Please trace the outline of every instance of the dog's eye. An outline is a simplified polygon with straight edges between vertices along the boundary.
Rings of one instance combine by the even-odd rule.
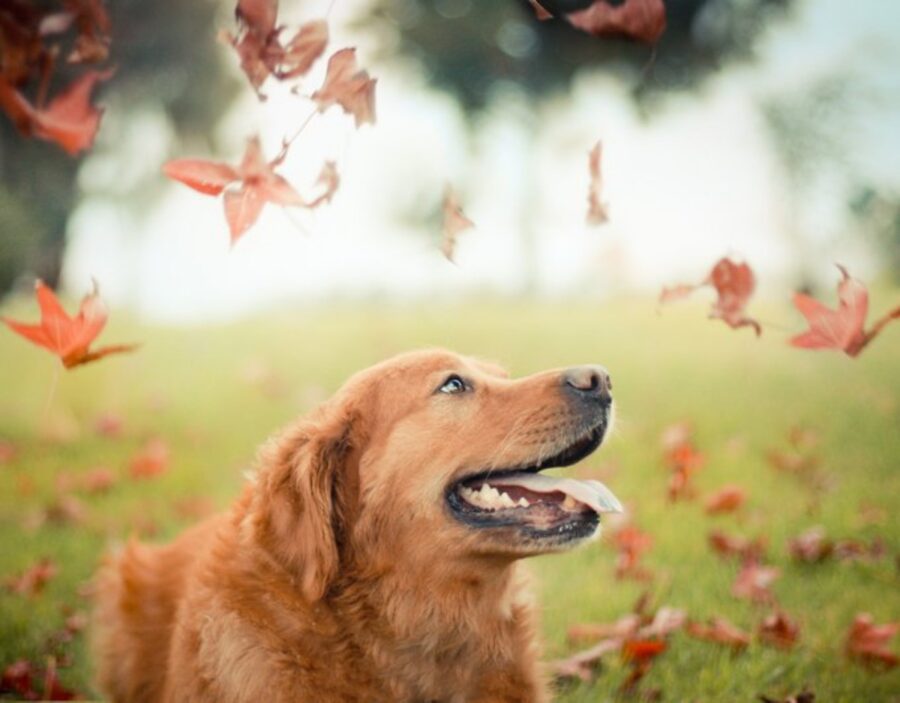
[[[448,394],[454,394],[461,393],[467,390],[466,383],[459,376],[454,374],[447,378],[437,391]]]

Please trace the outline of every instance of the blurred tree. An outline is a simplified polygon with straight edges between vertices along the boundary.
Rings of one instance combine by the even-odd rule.
[[[755,42],[774,18],[787,16],[795,0],[665,0],[668,28],[654,48],[624,40],[594,37],[576,29],[559,15],[589,6],[592,0],[540,0],[557,18],[541,23],[527,0],[376,0],[364,22],[379,28],[383,53],[400,51],[422,63],[431,82],[457,96],[472,124],[496,97],[508,101],[511,85],[522,97],[507,113],[511,126],[517,126],[528,159],[527,139],[540,127],[540,109],[558,94],[565,93],[578,71],[595,69],[619,77],[628,87],[643,117],[651,117],[654,100],[672,90],[698,90],[705,78],[718,72],[729,62],[753,59]],[[537,244],[532,206],[538,199],[536,181],[523,196],[519,227],[523,241],[524,290],[532,293],[537,285]],[[402,221],[421,221],[437,214],[422,212],[421,203],[430,200],[426,196],[412,210],[397,214]],[[623,0],[608,0],[609,4],[620,5]],[[525,173],[537,172],[525,164]]]
[[[103,95],[114,97],[116,106],[126,111],[121,121],[145,111],[163,111],[178,135],[208,139],[209,131],[240,85],[230,74],[214,36],[232,5],[218,0],[117,0],[106,2],[112,23],[111,62],[117,70],[112,79],[99,87],[97,104],[104,104]],[[20,275],[35,274],[54,286],[58,278],[64,249],[67,219],[78,199],[77,175],[83,158],[72,158],[50,142],[22,138],[5,115],[0,114],[0,294],[8,290]],[[72,75],[64,66],[55,75],[51,92],[66,84]],[[103,142],[103,124],[98,139]]]
[[[900,283],[900,195],[881,191],[875,187],[867,186],[859,189],[850,200],[850,211],[865,231],[875,238],[875,244],[883,253],[888,272],[894,282]]]
[[[794,4],[793,0],[666,0],[667,29],[655,49],[623,40],[592,37],[570,26],[563,18],[539,22],[527,0],[495,0],[489,3],[470,0],[377,0],[366,20],[380,23],[384,48],[392,50],[398,43],[401,50],[421,61],[435,83],[454,93],[468,110],[486,107],[498,82],[513,82],[535,98],[565,90],[578,70],[593,67],[618,75],[631,83],[635,98],[642,103],[668,89],[697,89],[703,78],[720,70],[727,61],[752,58],[755,41],[773,17],[782,16]],[[555,13],[569,12],[591,5],[591,0],[548,0],[542,4]],[[623,0],[608,0],[611,5],[619,5]]]

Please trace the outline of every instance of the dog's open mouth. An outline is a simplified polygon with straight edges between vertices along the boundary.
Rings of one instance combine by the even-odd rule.
[[[605,485],[598,481],[551,477],[538,473],[545,469],[568,466],[586,457],[600,446],[607,426],[603,423],[593,429],[558,454],[533,465],[512,469],[488,471],[466,477],[451,485],[447,495],[447,501],[456,518],[473,527],[482,528],[497,527],[518,528],[531,538],[543,541],[550,539],[558,543],[589,537],[596,531],[602,513],[623,511],[620,502]]]

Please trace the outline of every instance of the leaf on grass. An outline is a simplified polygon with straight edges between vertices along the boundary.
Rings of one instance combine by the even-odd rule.
[[[99,436],[107,438],[116,438],[120,436],[122,432],[124,422],[122,416],[113,412],[104,412],[95,419],[94,426],[94,430]]]
[[[83,477],[81,483],[82,488],[88,493],[95,494],[104,493],[110,490],[117,482],[117,476],[113,471],[105,467],[97,467],[88,471]]]
[[[814,693],[806,688],[798,694],[783,698],[772,698],[760,693],[758,697],[761,703],[815,703],[816,697]]]
[[[282,206],[308,206],[298,192],[281,176],[274,171],[284,158],[284,152],[267,163],[263,157],[258,137],[250,138],[240,165],[236,168],[224,163],[192,159],[178,159],[167,162],[163,168],[165,175],[205,194],[216,196],[224,191],[224,209],[229,228],[232,245],[236,243],[256,221],[266,203],[270,203]]]
[[[448,260],[453,262],[457,239],[460,233],[475,226],[473,222],[465,215],[453,188],[448,185],[445,190],[442,206],[443,219],[441,251]]]
[[[709,514],[720,514],[733,512],[740,508],[744,503],[746,499],[746,492],[742,487],[734,485],[730,485],[722,488],[713,494],[707,497],[705,504],[705,511]]]
[[[615,571],[616,578],[621,579],[629,578],[639,580],[646,580],[652,577],[652,573],[641,564],[642,556],[652,547],[653,541],[651,536],[632,525],[626,525],[617,531],[612,537],[612,544],[617,549],[618,555]]]
[[[90,101],[92,92],[97,82],[108,80],[112,75],[112,71],[98,71],[90,70],[74,81],[44,107],[34,107],[23,95],[4,79],[0,78],[0,106],[12,119],[20,133],[26,136],[34,136],[44,140],[54,142],[70,155],[75,155],[92,146],[101,121],[103,110],[92,105]]]
[[[10,463],[14,461],[18,453],[16,446],[10,441],[0,439],[0,466]]]
[[[744,563],[732,586],[732,593],[735,597],[750,600],[757,603],[774,603],[774,596],[771,590],[771,586],[781,576],[781,570],[777,567],[760,565],[751,561]]]
[[[843,266],[837,265],[843,277],[837,286],[839,303],[837,309],[831,310],[818,301],[802,293],[796,293],[794,297],[794,305],[806,319],[809,326],[809,330],[790,339],[790,344],[795,347],[809,349],[836,349],[841,350],[850,357],[856,357],[881,331],[892,319],[900,319],[900,305],[881,317],[867,332],[864,328],[868,310],[868,292],[866,286],[859,280],[851,277]]]
[[[640,627],[642,619],[640,615],[633,613],[628,613],[612,623],[594,623],[576,624],[569,627],[567,631],[567,637],[570,642],[594,641],[607,638],[624,638],[633,633]]]
[[[590,180],[589,184],[587,222],[592,225],[598,225],[606,223],[609,219],[607,207],[602,198],[603,184],[601,167],[602,151],[602,144],[599,140],[589,153],[589,174]]]
[[[833,554],[834,543],[826,537],[826,532],[824,526],[814,526],[788,541],[788,551],[795,560],[811,563],[821,562]]]
[[[596,0],[585,9],[567,14],[567,19],[575,28],[595,36],[604,36],[621,37],[654,45],[666,30],[666,12],[663,0],[628,0],[615,6],[606,0]]]
[[[900,661],[897,654],[889,649],[889,643],[900,631],[900,622],[887,623],[879,625],[875,624],[874,618],[868,613],[858,613],[855,618],[848,632],[845,644],[845,649],[848,656],[874,668],[894,668]]]
[[[106,309],[99,298],[96,283],[93,291],[82,300],[78,314],[73,318],[65,312],[52,290],[39,279],[36,283],[36,296],[41,312],[41,322],[35,325],[18,322],[5,318],[0,318],[14,332],[35,344],[49,350],[60,358],[64,366],[68,369],[97,360],[114,353],[128,352],[135,349],[135,345],[117,345],[104,347],[91,351],[90,346],[103,330],[108,317]]]
[[[760,640],[767,644],[784,649],[792,648],[798,640],[800,629],[799,624],[782,610],[778,610],[764,618],[759,627],[758,632]]]
[[[750,644],[750,635],[723,617],[713,617],[705,624],[693,622],[688,623],[685,630],[690,636],[728,646],[739,652],[744,649]]]
[[[346,113],[353,115],[357,128],[366,123],[375,123],[375,92],[376,80],[369,77],[367,71],[357,68],[355,48],[346,48],[336,52],[329,59],[325,80],[321,88],[312,95],[311,99],[317,103],[322,113],[334,104],[339,104]]]
[[[170,453],[167,443],[160,438],[154,438],[147,441],[131,459],[129,463],[129,472],[132,477],[137,479],[157,477],[168,470],[170,462]]]
[[[62,686],[58,678],[55,659],[51,656],[45,669],[41,670],[29,661],[22,659],[15,661],[7,666],[0,676],[0,693],[11,693],[21,700],[69,701],[77,699],[76,694]]]
[[[87,517],[87,509],[82,501],[75,496],[66,494],[56,497],[50,504],[45,507],[43,512],[42,521],[60,526],[78,525],[84,523]]]
[[[711,547],[716,553],[722,556],[733,556],[745,561],[751,560],[756,561],[762,559],[765,554],[766,544],[765,538],[761,536],[753,539],[737,536],[730,536],[718,531],[709,532],[708,540]]]
[[[710,319],[720,319],[734,329],[751,326],[759,337],[762,329],[757,321],[745,315],[745,308],[755,288],[755,277],[751,268],[745,263],[737,263],[725,257],[717,262],[705,280],[698,285],[682,284],[673,287],[663,288],[659,300],[661,304],[684,298],[695,290],[707,286],[713,287],[717,293],[718,297],[710,312]]]
[[[35,596],[41,592],[49,581],[57,575],[58,567],[54,561],[46,557],[40,559],[17,576],[7,579],[5,583],[6,588],[13,593],[30,597]]]

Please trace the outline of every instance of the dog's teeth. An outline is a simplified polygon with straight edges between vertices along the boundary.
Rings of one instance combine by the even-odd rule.
[[[530,505],[529,501],[525,498],[523,497],[518,500],[518,506],[523,507],[529,507]]]
[[[567,494],[563,504],[562,502],[562,507],[567,510],[572,511],[578,506],[578,501],[568,495]]]

